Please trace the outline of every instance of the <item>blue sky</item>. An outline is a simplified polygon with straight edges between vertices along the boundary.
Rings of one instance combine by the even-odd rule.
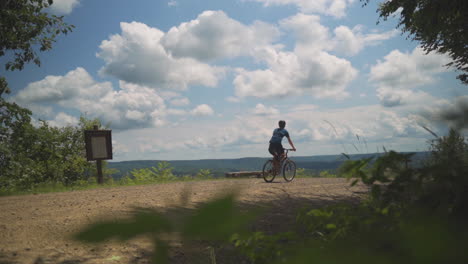
[[[235,0],[231,1],[151,0],[128,1],[120,0],[55,0],[49,12],[65,16],[65,21],[76,26],[72,33],[60,37],[50,52],[40,54],[42,66],[27,65],[23,71],[5,73],[13,92],[9,98],[33,111],[35,119],[47,120],[54,126],[74,125],[83,113],[90,118],[98,117],[113,130],[114,160],[233,158],[259,156],[267,156],[268,141],[279,119],[284,119],[299,156],[347,153],[367,153],[391,149],[399,151],[427,151],[427,141],[432,136],[421,127],[426,126],[443,135],[448,125],[439,120],[439,113],[453,106],[454,101],[467,98],[466,88],[455,79],[456,72],[443,66],[451,60],[445,55],[436,54],[425,55],[416,42],[410,41],[395,28],[397,21],[393,19],[377,24],[377,0],[363,8],[358,0]]]

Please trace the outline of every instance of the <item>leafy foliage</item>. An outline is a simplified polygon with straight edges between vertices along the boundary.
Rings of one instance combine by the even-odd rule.
[[[43,11],[54,2],[50,0],[5,0],[0,3],[0,57],[5,55],[8,50],[14,52],[14,60],[5,64],[6,70],[23,70],[24,64],[31,61],[40,66],[40,60],[34,48],[38,47],[40,52],[50,50],[52,45],[58,35],[70,33],[75,26],[66,24],[63,20],[63,16],[55,16]]]
[[[446,263],[467,263],[468,257],[464,254],[468,230],[466,226],[468,201],[467,197],[468,191],[467,173],[468,163],[468,147],[465,139],[453,129],[448,135],[431,141],[431,158],[425,165],[419,168],[408,166],[412,154],[400,154],[390,150],[382,157],[359,160],[348,160],[340,170],[343,175],[353,179],[352,184],[362,183],[369,188],[369,195],[359,203],[342,203],[321,208],[304,210],[297,215],[297,227],[293,234],[283,233],[268,235],[256,232],[245,238],[235,240],[235,245],[255,263]],[[269,248],[267,252],[255,248]]]
[[[442,53],[446,53],[454,60],[447,66],[454,65],[459,71],[465,72],[456,77],[461,80],[464,84],[468,84],[468,55],[467,51],[468,35],[468,2],[464,0],[439,1],[435,0],[390,0],[381,2],[378,11],[381,18],[385,19],[398,13],[400,17],[398,27],[402,28],[402,31],[409,34],[413,39],[421,42],[422,47],[426,52],[430,52],[434,51]],[[371,0],[361,0],[366,4]]]
[[[31,124],[31,113],[28,109],[22,108],[15,104],[0,100],[2,112],[0,112],[0,147],[2,151],[0,155],[0,190],[5,191],[32,189],[40,185],[59,183],[66,185],[72,185],[80,181],[87,181],[96,174],[94,166],[86,161],[83,131],[89,127],[99,123],[98,119],[91,120],[81,117],[79,125],[59,128],[50,126],[47,122],[43,121],[36,127]],[[104,173],[110,173],[104,163]]]
[[[213,178],[213,176],[210,170],[208,169],[200,169],[196,176],[195,177],[195,178],[202,179],[208,179]]]
[[[242,254],[246,256],[254,263],[272,263],[276,260],[288,255],[291,254],[291,246],[297,243],[297,234],[293,232],[286,232],[270,235],[265,234],[264,232],[256,231],[247,236],[243,236],[236,233],[231,236],[231,242],[240,252]]]
[[[135,183],[147,183],[154,182],[169,181],[177,179],[172,173],[173,169],[168,162],[163,161],[158,163],[156,167],[133,170],[131,174]]]
[[[63,20],[63,16],[50,15],[42,10],[50,6],[54,2],[51,0],[4,0],[0,2],[0,58],[11,52],[13,60],[5,62],[5,70],[22,70],[25,64],[33,61],[36,65],[40,66],[41,62],[36,52],[37,47],[40,52],[50,50],[58,35],[62,34],[66,34],[72,31],[75,26],[66,24]],[[0,99],[4,93],[6,94],[10,93],[5,77],[0,76]]]

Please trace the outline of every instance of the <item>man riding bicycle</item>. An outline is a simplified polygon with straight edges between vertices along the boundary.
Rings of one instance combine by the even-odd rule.
[[[294,152],[296,150],[287,130],[285,129],[286,123],[283,119],[278,122],[279,128],[274,129],[272,137],[269,142],[270,143],[268,151],[274,156],[274,168],[278,169],[280,160],[283,157],[284,153],[284,149],[282,145],[282,139],[286,136],[291,147]]]

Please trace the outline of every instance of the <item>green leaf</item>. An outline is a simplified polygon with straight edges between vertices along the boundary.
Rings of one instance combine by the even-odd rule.
[[[229,239],[230,235],[234,233],[243,231],[243,228],[251,221],[255,214],[242,214],[234,205],[234,195],[232,194],[222,198],[214,200],[204,205],[196,211],[194,215],[188,219],[183,229],[183,235],[190,238],[209,239],[214,239],[225,240]]]
[[[74,236],[77,240],[85,242],[93,242],[95,243],[104,241],[111,238],[116,238],[122,240],[128,240],[142,234],[155,234],[163,232],[168,232],[172,230],[172,227],[169,221],[163,217],[158,212],[148,209],[137,209],[134,213],[133,217],[129,219],[109,221],[100,222],[93,224]]]
[[[154,249],[153,258],[153,263],[158,264],[163,264],[168,263],[169,255],[169,245],[165,242],[161,240],[157,239],[156,239],[154,243],[155,248]]]

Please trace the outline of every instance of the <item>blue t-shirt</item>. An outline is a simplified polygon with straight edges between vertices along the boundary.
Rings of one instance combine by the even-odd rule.
[[[273,135],[269,142],[270,143],[280,143],[280,145],[284,136],[289,137],[289,134],[287,130],[283,128],[277,128],[273,131]]]

